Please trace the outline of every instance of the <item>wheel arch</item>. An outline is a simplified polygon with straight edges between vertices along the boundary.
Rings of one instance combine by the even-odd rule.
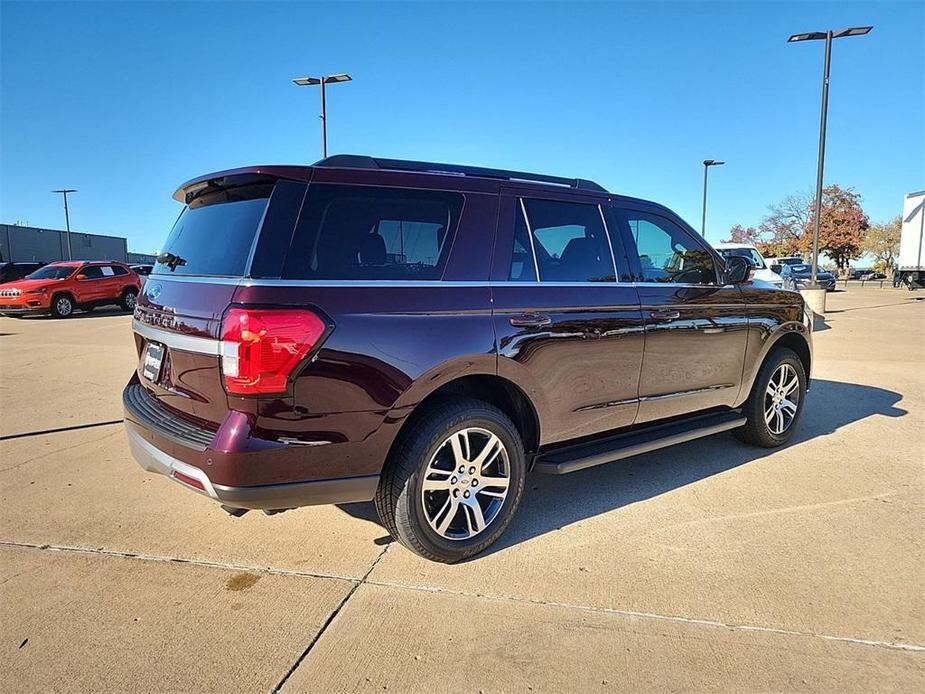
[[[500,376],[492,374],[469,374],[450,380],[432,391],[415,405],[410,413],[403,421],[390,446],[389,455],[419,418],[425,416],[435,403],[454,397],[470,397],[493,405],[506,414],[512,421],[520,434],[528,457],[538,449],[540,438],[540,423],[537,411],[521,388],[512,382]]]
[[[758,357],[749,365],[747,377],[744,381],[735,406],[738,407],[748,399],[754,386],[755,380],[761,368],[775,349],[781,347],[790,349],[796,353],[803,366],[807,381],[807,390],[809,390],[810,378],[812,363],[812,350],[810,333],[802,323],[788,323],[782,325],[768,336]]]

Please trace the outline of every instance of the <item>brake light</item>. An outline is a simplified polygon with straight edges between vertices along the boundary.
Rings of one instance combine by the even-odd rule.
[[[327,328],[324,321],[311,311],[237,308],[229,309],[222,323],[222,372],[227,392],[241,395],[282,393],[286,390],[288,378],[321,338]]]

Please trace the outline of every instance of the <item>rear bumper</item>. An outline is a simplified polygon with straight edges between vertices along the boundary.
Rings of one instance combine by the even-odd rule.
[[[371,500],[375,494],[379,479],[378,475],[314,481],[244,487],[237,487],[214,484],[202,469],[186,463],[164,452],[148,441],[129,422],[126,427],[131,453],[140,466],[147,471],[167,476],[189,489],[230,507],[246,509],[277,510],[311,505],[345,503]],[[201,485],[201,489],[194,483]]]

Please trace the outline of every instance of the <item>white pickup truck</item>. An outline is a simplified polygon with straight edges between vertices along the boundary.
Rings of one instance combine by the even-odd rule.
[[[906,194],[902,217],[902,222],[900,248],[898,263],[899,281],[907,286],[910,290],[925,286],[925,248],[923,244],[925,240],[925,190]]]

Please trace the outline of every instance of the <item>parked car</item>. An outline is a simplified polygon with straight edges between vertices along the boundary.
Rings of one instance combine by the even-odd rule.
[[[782,257],[770,258],[766,259],[767,264],[772,271],[782,276],[782,269],[784,265],[802,264],[805,262],[801,256],[783,256]]]
[[[102,262],[66,261],[48,264],[18,281],[5,284],[0,288],[0,315],[17,317],[32,314],[50,314],[57,318],[69,318],[77,308],[87,310],[104,305],[119,305],[126,311],[134,310],[137,296],[141,285],[138,276],[122,263]]]
[[[122,393],[130,449],[139,464],[219,503],[235,516],[254,508],[274,512],[300,506],[373,500],[384,526],[402,545],[431,560],[455,563],[489,547],[506,529],[523,495],[527,470],[561,475],[728,429],[757,446],[776,447],[790,441],[804,405],[811,365],[811,323],[800,295],[750,283],[751,267],[742,257],[722,258],[676,214],[658,203],[616,195],[587,180],[459,166],[338,155],[309,166],[249,167],[201,176],[182,185],[173,197],[185,205],[139,298],[133,327],[139,365]]]
[[[862,276],[873,271],[868,268],[851,268],[848,273],[848,280],[861,280]]]
[[[769,268],[765,260],[756,247],[750,244],[734,243],[729,242],[725,243],[714,244],[714,248],[726,259],[734,255],[746,258],[755,268],[753,276],[754,280],[768,283],[778,288],[783,287],[783,281],[780,275]]]
[[[887,278],[887,277],[884,273],[875,271],[871,271],[864,274],[860,276],[861,281],[883,280]]]
[[[781,274],[784,284],[784,288],[795,290],[803,289],[811,285],[812,266],[810,264],[802,263],[800,264],[787,264],[783,265]],[[834,274],[817,267],[816,274],[817,283],[828,291],[834,291],[836,287],[836,279]]]
[[[0,284],[10,282],[23,278],[46,264],[42,262],[5,262],[0,264]]]
[[[134,272],[139,276],[142,286],[150,273],[153,269],[153,265],[147,264],[139,264],[130,266],[133,272]]]

